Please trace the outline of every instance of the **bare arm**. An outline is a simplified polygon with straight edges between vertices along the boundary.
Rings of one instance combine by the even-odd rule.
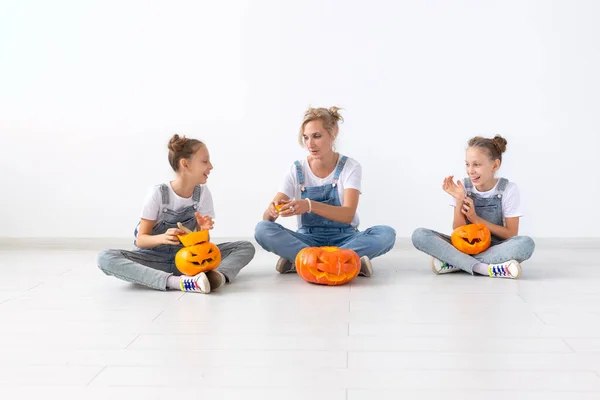
[[[278,205],[285,201],[289,201],[289,197],[283,193],[278,192],[263,214],[263,221],[274,221],[279,217],[279,213],[275,207],[275,205]]]
[[[506,218],[506,227],[494,224],[491,223],[483,219],[478,217],[477,222],[475,223],[480,223],[486,225],[490,231],[492,235],[496,236],[502,239],[508,239],[518,235],[519,223],[519,217]]]
[[[508,239],[518,234],[519,222],[519,217],[505,218],[506,226],[502,226],[494,224],[480,217],[476,213],[472,198],[466,198],[463,202],[461,211],[466,218],[473,223],[484,224],[490,230],[491,234],[502,239]]]
[[[466,225],[466,219],[461,209],[460,204],[462,204],[462,200],[457,200],[457,204],[454,208],[454,214],[452,228],[453,226],[453,230],[456,229],[461,226]]]
[[[169,229],[166,233],[157,235],[151,235],[152,229],[156,221],[141,219],[136,240],[137,246],[144,249],[150,249],[162,244],[178,245],[180,242],[176,235],[184,234],[182,230],[176,229]]]
[[[344,203],[340,206],[333,206],[315,201],[311,201],[312,212],[318,215],[336,222],[344,223],[348,224],[351,223],[356,213],[360,192],[355,189],[344,189]],[[308,212],[309,208],[309,204],[308,200],[305,199],[301,200],[297,200],[285,203],[281,210],[281,216],[287,217],[295,215],[299,215]],[[290,209],[293,205],[294,212]]]

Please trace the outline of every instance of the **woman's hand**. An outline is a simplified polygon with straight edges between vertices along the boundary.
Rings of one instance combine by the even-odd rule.
[[[296,215],[301,215],[309,211],[309,207],[308,200],[304,199],[305,200],[282,200],[281,203],[282,205],[278,214],[283,217],[288,217]]]
[[[282,203],[279,201],[274,201],[269,204],[267,211],[269,218],[274,221],[275,220],[279,217],[279,213],[278,209],[281,207]]]
[[[457,200],[457,206],[461,200],[466,197],[466,191],[461,181],[459,179],[456,184],[453,180],[454,176],[449,176],[444,179],[442,186],[442,189],[453,197]]]

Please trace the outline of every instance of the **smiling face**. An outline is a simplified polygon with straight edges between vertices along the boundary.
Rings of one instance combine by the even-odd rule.
[[[467,148],[465,162],[466,172],[473,184],[480,192],[487,191],[493,188],[495,184],[495,173],[500,166],[500,159],[492,160],[489,152],[484,148],[471,146]]]
[[[202,144],[198,149],[189,159],[183,159],[180,161],[181,165],[180,171],[190,177],[194,184],[205,184],[211,171],[213,168],[208,150],[206,146]]]
[[[302,136],[303,143],[309,152],[310,155],[315,159],[322,159],[330,155],[333,151],[333,144],[334,140],[332,136],[325,128],[322,120],[318,119],[306,123]]]

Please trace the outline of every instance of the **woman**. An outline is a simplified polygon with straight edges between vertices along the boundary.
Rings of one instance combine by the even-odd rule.
[[[343,121],[336,106],[329,109],[321,108],[310,108],[306,111],[299,133],[299,142],[310,152],[306,159],[295,162],[289,170],[280,191],[276,195],[263,216],[263,220],[256,226],[255,239],[264,249],[280,256],[275,269],[280,273],[295,272],[294,260],[301,249],[308,247],[332,246],[351,249],[361,257],[361,276],[371,276],[373,272],[371,259],[386,253],[395,245],[395,232],[390,226],[374,226],[362,232],[358,231],[359,221],[357,210],[361,186],[361,165],[353,159],[335,152],[334,144],[339,132],[338,121]],[[298,227],[296,233],[274,222],[279,216],[286,217],[296,216]]]

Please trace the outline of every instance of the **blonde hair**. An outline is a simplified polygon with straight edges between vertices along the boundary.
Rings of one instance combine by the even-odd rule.
[[[328,109],[324,108],[313,108],[311,107],[305,112],[299,133],[298,139],[301,146],[304,146],[303,136],[305,127],[308,123],[319,119],[334,141],[336,139],[339,131],[338,122],[343,122],[344,120],[338,111],[342,109],[335,106]]]

